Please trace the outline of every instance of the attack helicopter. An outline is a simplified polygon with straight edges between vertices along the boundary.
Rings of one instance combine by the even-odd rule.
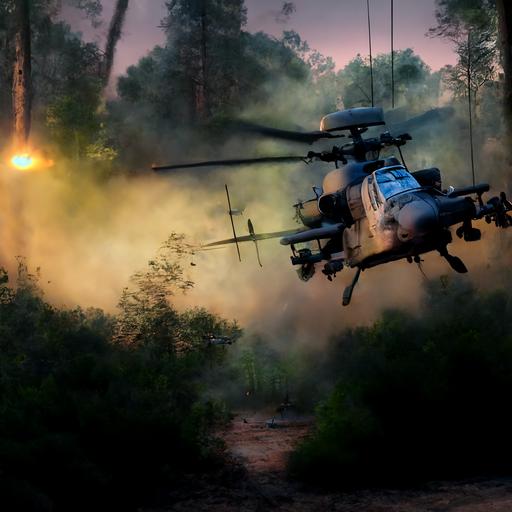
[[[307,132],[295,132],[246,124],[245,129],[268,136],[311,144],[322,139],[348,137],[352,141],[340,146],[333,146],[331,150],[318,152],[310,151],[304,156],[291,156],[215,161],[152,167],[156,172],[165,172],[177,169],[212,166],[239,165],[318,161],[334,164],[335,168],[325,176],[321,187],[313,187],[315,197],[294,205],[297,216],[303,224],[303,228],[271,233],[256,233],[252,223],[248,221],[249,235],[237,236],[233,220],[236,211],[232,209],[227,186],[226,190],[233,233],[232,238],[205,244],[204,249],[230,244],[238,245],[244,242],[253,242],[258,250],[258,241],[279,237],[281,244],[291,247],[291,264],[298,267],[298,276],[305,281],[311,279],[320,264],[322,273],[331,281],[345,267],[357,269],[353,279],[343,294],[343,306],[348,305],[362,271],[380,265],[402,259],[420,264],[422,254],[437,251],[455,272],[464,273],[468,271],[462,260],[448,252],[448,246],[453,240],[450,228],[456,226],[455,235],[467,242],[475,242],[481,239],[481,232],[472,222],[482,219],[501,228],[512,227],[512,219],[508,214],[512,209],[512,205],[504,193],[484,201],[483,196],[491,189],[487,183],[476,184],[462,188],[443,189],[441,171],[436,167],[410,171],[404,162],[401,148],[413,139],[407,132],[394,136],[387,130],[374,137],[362,137],[368,130],[385,124],[383,109],[375,107],[360,107],[331,113],[322,118],[319,131]],[[381,157],[381,151],[395,147],[401,159],[394,156]],[[420,124],[439,112],[431,111],[415,120]]]

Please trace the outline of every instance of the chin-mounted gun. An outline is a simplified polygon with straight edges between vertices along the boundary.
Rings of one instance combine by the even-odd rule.
[[[478,213],[478,218],[484,218],[487,223],[489,224],[493,222],[497,227],[506,228],[512,226],[512,217],[507,213],[512,211],[512,203],[507,198],[505,192],[501,192],[499,197],[493,197],[484,205],[480,205],[480,210]]]

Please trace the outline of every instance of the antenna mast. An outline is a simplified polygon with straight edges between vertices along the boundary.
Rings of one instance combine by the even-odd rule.
[[[473,187],[476,182],[475,169],[474,148],[473,125],[473,110],[472,105],[471,82],[472,69],[471,48],[471,32],[468,28],[468,37],[467,41],[468,49],[467,77],[468,108],[469,118],[469,126],[470,148],[470,153]]]
[[[374,107],[374,89],[373,66],[372,45],[371,28],[371,24],[370,9],[369,0],[367,0],[367,8],[368,28],[369,48],[370,70],[370,75],[371,97],[371,106]]]
[[[390,0],[391,2],[391,96],[392,108],[395,109],[395,89],[394,66],[394,0]]]

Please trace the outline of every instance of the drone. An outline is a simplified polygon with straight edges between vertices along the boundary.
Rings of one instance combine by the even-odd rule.
[[[472,222],[483,219],[499,228],[512,227],[512,204],[503,192],[484,201],[483,195],[491,190],[487,183],[475,184],[461,188],[443,189],[441,171],[434,167],[410,172],[404,161],[401,148],[413,139],[407,132],[393,137],[388,130],[374,137],[362,137],[368,130],[385,124],[383,109],[376,107],[360,107],[331,113],[322,118],[319,131],[297,132],[246,124],[244,129],[276,138],[312,144],[322,139],[348,137],[352,141],[340,146],[333,146],[331,150],[318,152],[310,151],[304,156],[287,156],[213,161],[152,167],[156,172],[165,172],[177,169],[213,166],[235,166],[239,165],[319,161],[334,164],[335,168],[326,174],[321,187],[313,187],[314,198],[294,204],[297,217],[304,226],[298,229],[269,233],[256,233],[252,221],[248,220],[249,235],[237,236],[232,216],[239,212],[232,210],[228,187],[226,191],[233,234],[232,238],[203,245],[206,249],[235,243],[240,258],[239,243],[253,242],[256,247],[258,261],[261,266],[258,241],[280,237],[280,244],[291,247],[291,264],[297,267],[299,279],[309,281],[321,265],[321,271],[330,282],[346,267],[356,270],[351,284],[344,289],[342,302],[345,307],[350,304],[354,289],[363,270],[401,259],[421,265],[421,255],[437,251],[455,272],[465,273],[469,270],[460,258],[449,253],[448,246],[453,240],[451,228],[455,227],[455,235],[467,242],[475,242],[481,239],[481,232]],[[381,157],[381,151],[395,147],[401,160],[395,156]],[[439,114],[431,111],[415,119],[420,124]]]

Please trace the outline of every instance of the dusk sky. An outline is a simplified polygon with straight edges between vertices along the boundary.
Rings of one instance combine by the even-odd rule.
[[[297,10],[285,24],[275,21],[283,0],[247,0],[248,16],[247,30],[251,32],[263,31],[279,37],[283,30],[296,30],[314,48],[325,54],[333,57],[338,68],[342,67],[358,53],[366,55],[368,51],[368,42],[365,0],[294,0]],[[435,70],[446,64],[452,64],[457,60],[449,43],[436,38],[429,38],[425,34],[435,23],[435,0],[395,0],[395,49],[411,47]],[[134,64],[153,47],[164,42],[164,36],[159,24],[165,13],[165,0],[131,0],[123,37],[118,47],[114,74],[123,73],[129,65]],[[370,0],[372,20],[374,53],[388,52],[390,48],[390,0]],[[115,0],[103,0],[105,24],[99,29],[93,31],[87,21],[77,19],[70,11],[66,12],[66,18],[73,19],[72,27],[83,32],[86,38],[103,42]]]

